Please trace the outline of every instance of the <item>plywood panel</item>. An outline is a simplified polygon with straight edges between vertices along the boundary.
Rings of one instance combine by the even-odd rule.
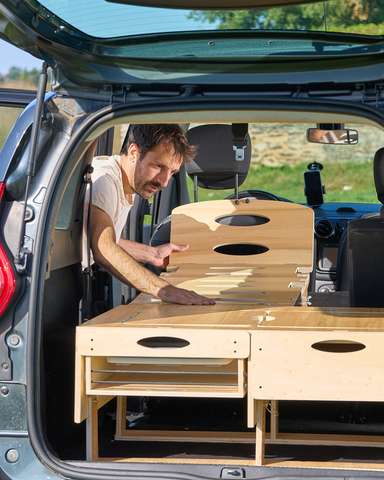
[[[161,303],[156,305],[140,305],[132,304],[119,306],[85,323],[77,328],[77,335],[80,336],[85,332],[96,327],[116,329],[114,328],[123,328],[123,331],[132,328],[150,328],[154,327],[199,329],[203,328],[220,329],[232,328],[239,329],[249,329],[256,325],[263,318],[259,315],[265,315],[265,309],[252,306],[242,305],[226,305],[194,306],[174,305]]]
[[[313,210],[307,207],[287,202],[281,202],[254,200],[249,201],[241,200],[236,204],[234,200],[220,200],[212,202],[202,202],[184,205],[175,209],[172,214],[171,242],[178,244],[189,244],[189,249],[183,253],[173,252],[170,258],[170,265],[192,264],[261,266],[262,265],[293,265],[311,267],[313,262],[313,229],[314,219]],[[263,246],[269,249],[266,253],[250,255],[228,255],[217,253],[214,249],[219,246],[236,243],[241,244],[254,244]],[[269,219],[267,224],[249,226],[243,226],[221,225],[216,219],[226,215],[254,215]]]
[[[383,351],[384,333],[336,331],[297,331],[261,330],[252,335],[251,343],[250,388],[253,397],[261,399],[294,400],[361,401],[384,401],[384,360]],[[354,349],[361,344],[363,349],[356,351],[350,351],[350,345]]]
[[[272,329],[283,330],[335,330],[358,331],[373,332],[380,331],[384,332],[384,309],[320,307],[295,307],[273,306],[268,309],[268,316],[264,315],[262,320],[257,324],[257,329],[263,329],[268,330]]]
[[[77,349],[83,356],[114,356],[155,357],[176,358],[180,357],[189,358],[246,358],[249,354],[249,332],[237,330],[223,330],[211,331],[196,329],[161,328],[156,331],[145,331],[139,328],[131,328],[122,326],[118,328],[99,328],[79,330],[80,332],[77,336]],[[156,346],[143,346],[144,340],[149,338],[156,338]]]

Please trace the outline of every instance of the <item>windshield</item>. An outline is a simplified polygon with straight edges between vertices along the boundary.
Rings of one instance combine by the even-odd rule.
[[[358,133],[358,142],[350,145],[342,144],[330,144],[308,143],[306,130],[316,128],[316,123],[250,123],[248,127],[252,148],[250,169],[244,182],[240,187],[239,191],[252,190],[262,190],[297,203],[307,203],[304,191],[304,174],[315,161],[321,169],[321,179],[325,189],[324,203],[356,203],[379,204],[373,176],[373,161],[375,153],[384,146],[384,131],[378,128],[362,124],[344,124],[344,129],[352,129]],[[205,201],[222,199],[234,193],[234,189],[213,190],[198,187],[198,201]],[[125,137],[129,124],[115,126],[113,154],[119,154],[121,147],[121,139]],[[189,176],[187,179],[190,198],[194,199],[194,182]],[[190,129],[203,124],[189,124]]]
[[[306,203],[303,175],[314,162],[320,164],[319,168],[323,167],[321,171],[321,179],[325,189],[324,203],[379,203],[374,183],[373,170],[373,159],[375,154],[384,144],[384,132],[374,127],[360,124],[345,124],[345,128],[357,130],[358,134],[358,143],[351,145],[337,145],[313,143],[308,142],[306,136],[307,129],[316,127],[316,124],[291,124],[262,123],[258,124],[249,124],[249,131],[252,147],[251,165],[246,179],[239,190],[261,190],[269,192],[286,199],[299,203]],[[235,190],[208,190],[200,188],[198,194],[199,201],[219,199],[232,194]],[[193,198],[193,181],[189,179],[189,187],[191,198]]]
[[[112,38],[147,34],[223,30],[261,30],[337,32],[341,33],[379,36],[384,34],[384,0],[333,0],[304,5],[267,9],[224,11],[199,11],[176,9],[166,9],[117,4],[103,0],[77,0],[75,4],[69,0],[44,0],[40,3],[57,17],[82,33],[99,38]],[[32,0],[27,0],[32,5],[37,3]],[[60,30],[67,28],[61,24]]]

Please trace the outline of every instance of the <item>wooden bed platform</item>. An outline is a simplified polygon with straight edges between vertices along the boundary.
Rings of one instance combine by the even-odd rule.
[[[276,412],[278,400],[323,400],[382,401],[384,397],[384,368],[381,350],[384,338],[383,311],[366,309],[316,308],[306,306],[307,289],[313,262],[313,211],[307,207],[287,202],[251,200],[224,200],[186,205],[173,210],[171,238],[172,243],[191,245],[186,252],[172,254],[168,270],[163,275],[169,283],[196,291],[216,300],[213,306],[186,306],[165,304],[143,293],[129,305],[118,307],[78,327],[76,337],[75,422],[87,421],[87,460],[98,460],[97,411],[114,397],[118,399],[116,440],[194,441],[255,443],[254,465],[264,465],[264,443],[340,444],[384,446],[383,437],[344,437],[328,435],[319,437],[279,434]],[[247,427],[252,430],[256,426],[256,433],[174,432],[127,430],[125,424],[126,396],[237,398],[247,397]],[[265,434],[265,410],[272,412],[270,434]]]

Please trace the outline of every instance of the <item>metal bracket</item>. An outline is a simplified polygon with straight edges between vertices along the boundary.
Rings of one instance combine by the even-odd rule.
[[[90,165],[88,165],[86,170],[84,174],[83,181],[84,184],[90,184],[92,181],[92,174],[94,170],[94,168]]]
[[[240,478],[246,478],[245,474],[245,470],[242,468],[223,468],[221,472],[220,478],[233,478],[231,479]]]
[[[248,146],[246,145],[245,145],[241,147],[240,148],[236,146],[233,146],[233,150],[235,151],[235,157],[236,161],[243,161],[245,157],[244,153],[244,149]]]
[[[244,151],[248,144],[247,136],[248,130],[248,124],[232,124],[233,144],[233,149],[235,152],[235,157],[236,161],[243,161],[245,157]]]
[[[120,100],[122,96],[123,98],[123,103],[126,103],[127,99],[127,95],[131,88],[131,85],[123,85],[119,88],[121,89],[115,88],[111,85],[104,85],[103,87],[105,91],[109,91],[110,93],[110,104],[111,106],[114,102],[114,97],[118,97]]]
[[[379,108],[380,93],[384,88],[384,84],[382,83],[376,83],[372,89],[366,89],[366,85],[364,84],[356,84],[356,89],[362,91],[362,101],[363,105],[365,103],[368,96],[372,97],[375,96],[376,100],[376,108]]]
[[[6,342],[6,336],[9,331],[12,327],[12,323],[4,329],[0,335],[0,381],[7,381],[12,380],[12,362],[9,356],[9,350],[8,346]]]
[[[31,257],[33,250],[33,239],[28,236],[24,236],[24,242],[19,254],[15,260],[15,266],[17,273],[21,276],[26,277],[30,276],[30,263]]]

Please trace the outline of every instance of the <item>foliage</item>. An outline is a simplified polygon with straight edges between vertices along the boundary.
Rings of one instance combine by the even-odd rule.
[[[326,189],[325,202],[377,203],[378,201],[373,181],[372,162],[359,163],[353,162],[336,162],[325,165],[321,173],[322,181]],[[284,165],[277,167],[270,167],[263,165],[251,166],[246,180],[239,190],[248,190],[257,189],[269,192],[298,203],[305,203],[303,173],[307,168],[307,164],[298,164],[294,165]],[[198,193],[199,201],[222,199],[235,192],[233,190],[207,190],[199,188]],[[193,199],[193,181],[188,178],[188,187],[191,199]]]
[[[37,86],[40,72],[39,70],[35,68],[31,70],[23,69],[16,67],[11,67],[8,72],[3,78],[13,80],[13,81],[26,83]]]
[[[384,0],[330,0],[332,1],[269,9],[233,11],[192,11],[188,17],[196,20],[216,24],[218,29],[267,29],[312,30],[324,30],[324,7],[326,14],[327,31],[341,31],[345,29],[350,32],[365,33],[364,26],[370,27],[384,22]],[[356,31],[355,26],[360,26],[361,30]],[[379,35],[384,30],[381,28]]]
[[[0,151],[3,146],[5,141],[9,134],[13,126],[20,114],[23,108],[1,107],[0,105]]]

